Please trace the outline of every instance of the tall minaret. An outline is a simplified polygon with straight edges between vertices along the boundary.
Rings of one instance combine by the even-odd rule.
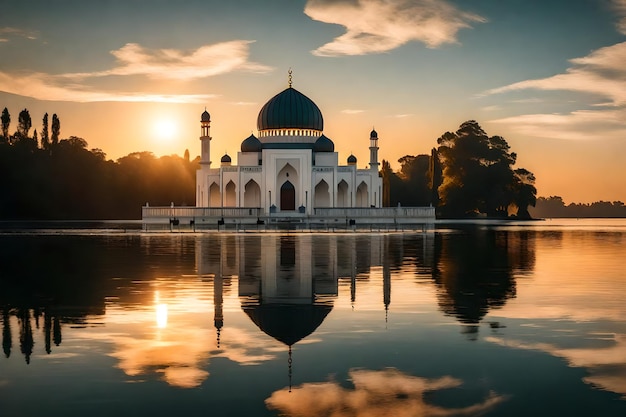
[[[372,129],[370,136],[370,148],[369,146],[370,152],[370,169],[378,172],[379,165],[378,158],[378,135],[376,131]]]
[[[201,134],[200,138],[201,142],[201,159],[200,164],[210,166],[211,163],[210,158],[210,143],[211,139],[210,132],[210,114],[205,110],[201,116]]]

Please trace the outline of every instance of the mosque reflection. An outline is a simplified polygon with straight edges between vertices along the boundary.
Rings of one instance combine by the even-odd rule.
[[[81,327],[106,324],[107,309],[113,307],[130,312],[146,302],[144,285],[152,285],[162,275],[174,277],[179,288],[199,276],[200,281],[190,283],[199,291],[212,290],[217,347],[221,348],[222,327],[228,326],[228,317],[224,317],[224,297],[232,289],[237,288],[240,307],[248,318],[263,332],[289,348],[314,333],[332,311],[340,295],[339,286],[348,287],[352,306],[358,303],[359,286],[375,287],[380,293],[380,309],[386,311],[392,306],[392,282],[407,286],[406,277],[413,275],[417,281],[435,286],[439,309],[445,314],[456,318],[472,338],[479,324],[491,309],[499,308],[516,295],[516,277],[528,275],[534,267],[534,234],[529,232],[507,232],[473,229],[462,233],[352,234],[222,234],[199,236],[138,236],[132,238],[78,239],[64,245],[36,246],[35,252],[64,251],[80,255],[69,260],[44,255],[35,266],[30,262],[33,242],[29,240],[13,242],[1,257],[13,260],[2,267],[0,311],[4,355],[8,358],[18,344],[26,363],[30,363],[36,336],[40,329],[46,354],[62,344],[62,326]],[[155,305],[158,328],[168,326],[167,304]],[[372,282],[373,277],[382,277],[382,282]]]

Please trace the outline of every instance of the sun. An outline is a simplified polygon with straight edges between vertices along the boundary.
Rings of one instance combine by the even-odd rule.
[[[157,138],[161,140],[168,141],[173,140],[178,132],[178,128],[176,122],[172,120],[164,119],[159,119],[154,125],[154,133]]]

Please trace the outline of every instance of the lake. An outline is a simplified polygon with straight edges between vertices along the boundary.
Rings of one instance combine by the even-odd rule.
[[[439,223],[430,231],[386,233],[144,233],[132,227],[117,227],[111,223],[82,227],[64,224],[0,229],[0,320],[3,351],[0,355],[0,416],[279,416],[540,416],[626,416],[626,220],[570,220],[530,222],[491,222]]]

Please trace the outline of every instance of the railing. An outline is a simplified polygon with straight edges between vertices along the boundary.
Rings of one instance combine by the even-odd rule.
[[[263,209],[258,207],[252,208],[217,208],[195,207],[142,207],[142,216],[144,219],[149,218],[187,218],[220,217],[235,217],[239,218],[252,217],[256,218],[263,215]]]
[[[314,208],[314,215],[322,217],[339,217],[362,218],[364,217],[373,218],[434,218],[435,214],[434,207],[393,207],[373,208],[365,207],[363,208]]]

